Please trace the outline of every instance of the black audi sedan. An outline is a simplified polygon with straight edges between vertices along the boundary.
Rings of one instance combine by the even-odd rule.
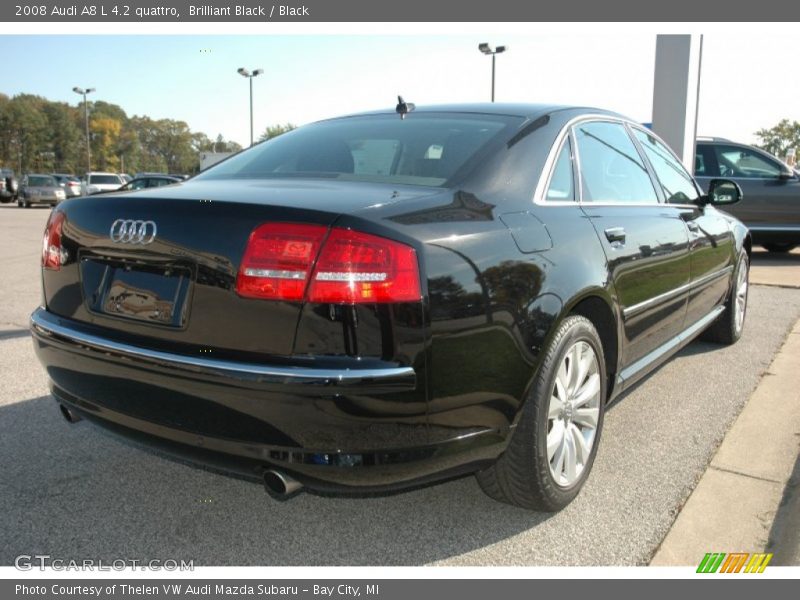
[[[35,347],[64,416],[71,422],[86,419],[172,455],[265,484],[272,496],[285,499],[303,490],[338,494],[387,492],[473,472],[489,497],[524,507],[553,512],[575,498],[593,466],[607,405],[700,334],[726,344],[741,336],[747,303],[750,236],[743,224],[715,207],[736,202],[742,193],[735,183],[718,178],[704,195],[678,159],[656,135],[624,117],[602,110],[559,106],[483,104],[412,109],[402,102],[396,110],[348,116],[307,125],[243,152],[180,185],[115,195],[114,202],[92,196],[68,200],[53,210],[44,235],[42,262],[43,303],[30,317]]]

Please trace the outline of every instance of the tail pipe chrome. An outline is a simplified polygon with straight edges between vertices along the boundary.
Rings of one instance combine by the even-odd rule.
[[[286,501],[300,494],[303,490],[302,484],[284,473],[274,470],[267,470],[264,474],[264,482],[267,493],[273,498],[279,501]]]
[[[63,404],[59,404],[59,408],[62,415],[68,423],[75,424],[83,419],[75,412]]]

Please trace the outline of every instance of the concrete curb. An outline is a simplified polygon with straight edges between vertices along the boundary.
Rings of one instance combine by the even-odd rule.
[[[788,488],[800,451],[800,320],[794,326],[752,396],[723,441],[711,463],[681,511],[651,562],[651,566],[697,566],[707,552],[762,552],[768,549],[772,536],[783,537],[773,526],[780,505],[791,505],[784,496],[784,489],[788,494],[797,485],[794,481]],[[785,558],[776,554],[772,564],[789,564]]]

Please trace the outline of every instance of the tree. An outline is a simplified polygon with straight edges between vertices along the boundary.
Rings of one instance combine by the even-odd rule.
[[[259,138],[259,141],[265,141],[277,137],[282,134],[292,130],[296,128],[297,126],[291,123],[287,123],[282,125],[278,124],[268,126]]]
[[[788,150],[794,148],[796,152],[800,152],[800,122],[796,121],[791,122],[787,119],[783,119],[775,126],[769,129],[761,129],[754,134],[762,141],[758,146],[783,160],[785,159]]]
[[[92,144],[92,158],[93,168],[105,171],[114,171],[119,169],[119,158],[117,151],[122,124],[119,120],[109,117],[95,116],[90,122],[90,129]]]

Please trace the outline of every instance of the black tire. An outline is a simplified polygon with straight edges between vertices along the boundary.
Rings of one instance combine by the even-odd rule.
[[[798,246],[797,244],[789,243],[776,243],[763,243],[762,246],[767,250],[772,253],[786,253],[791,251]]]
[[[741,250],[734,272],[730,291],[723,312],[703,334],[702,340],[729,345],[737,342],[741,337],[746,317],[747,301],[749,297],[749,260],[746,250]],[[745,299],[741,324],[737,318],[736,302],[739,277],[743,268],[746,286],[745,293]]]
[[[476,474],[477,481],[484,492],[493,499],[523,508],[551,512],[560,510],[569,504],[578,494],[591,470],[600,440],[607,392],[607,380],[602,343],[593,324],[583,316],[573,315],[568,317],[560,324],[547,349],[540,368],[524,406],[519,421],[505,452],[492,466]],[[593,444],[588,457],[578,478],[568,486],[562,486],[553,478],[547,453],[548,411],[557,373],[569,349],[575,344],[582,341],[587,343],[595,353],[600,386],[599,397],[599,410]]]

